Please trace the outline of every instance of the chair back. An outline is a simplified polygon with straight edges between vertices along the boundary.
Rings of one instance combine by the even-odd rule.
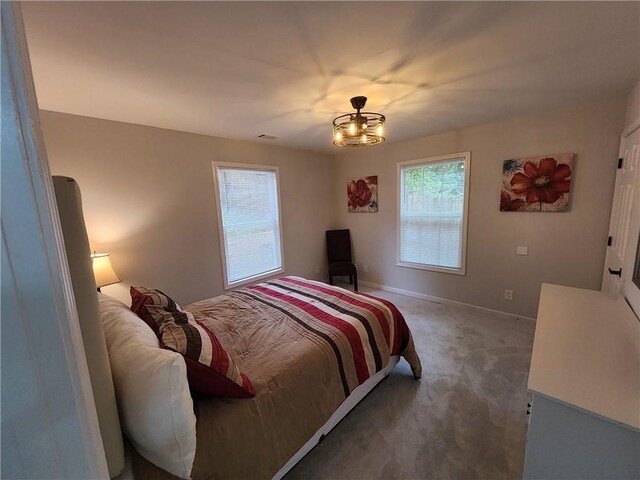
[[[347,229],[342,229],[338,230],[334,230],[326,231],[327,253],[329,263],[338,262],[351,262],[351,250],[350,231]]]

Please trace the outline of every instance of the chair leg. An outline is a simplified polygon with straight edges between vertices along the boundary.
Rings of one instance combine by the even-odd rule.
[[[353,276],[351,275],[349,275],[349,283],[352,284],[353,284]]]
[[[354,283],[353,281],[354,287],[354,291],[358,291],[357,274],[358,273],[354,273],[353,277],[354,279]]]

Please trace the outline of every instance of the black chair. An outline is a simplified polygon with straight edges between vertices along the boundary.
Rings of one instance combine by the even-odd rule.
[[[349,276],[350,283],[354,285],[354,290],[358,291],[356,266],[352,262],[350,233],[348,229],[343,229],[339,230],[334,230],[326,231],[326,236],[328,263],[329,283],[333,286],[333,276]]]

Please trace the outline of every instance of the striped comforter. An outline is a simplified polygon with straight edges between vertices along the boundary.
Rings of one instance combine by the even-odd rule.
[[[270,479],[327,421],[356,387],[387,366],[391,355],[402,355],[411,366],[414,377],[420,378],[421,368],[410,332],[400,312],[388,301],[297,277],[286,277],[233,291],[217,297],[200,301],[185,307],[195,318],[213,331],[228,352],[232,353],[240,368],[250,379],[255,389],[255,397],[247,399],[227,399],[195,395],[194,404],[197,420],[197,449],[192,474],[193,480],[228,479]],[[134,457],[134,475],[138,478],[168,479],[167,474],[145,460]]]
[[[242,296],[248,303],[257,302],[281,312],[298,325],[299,332],[311,339],[321,348],[332,352],[336,357],[341,383],[346,397],[358,386],[387,365],[390,355],[403,355],[409,362],[415,377],[420,379],[421,371],[420,362],[415,352],[410,332],[402,315],[391,302],[362,293],[356,293],[322,283],[291,276],[236,290],[233,295]]]

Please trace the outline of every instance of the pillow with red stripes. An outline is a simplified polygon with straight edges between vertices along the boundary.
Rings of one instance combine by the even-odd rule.
[[[208,395],[221,397],[244,398],[254,396],[254,388],[248,377],[242,373],[233,358],[224,348],[213,332],[202,323],[196,320],[190,312],[185,311],[173,300],[169,296],[158,290],[132,286],[130,290],[132,301],[131,310],[143,319],[156,333],[163,347],[181,353],[185,360],[189,385],[196,391]]]

